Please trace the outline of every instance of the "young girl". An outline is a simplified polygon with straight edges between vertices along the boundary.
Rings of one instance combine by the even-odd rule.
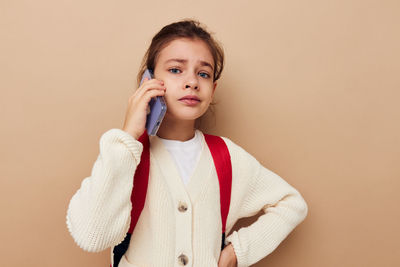
[[[221,137],[229,151],[232,173],[230,203],[226,224],[226,234],[230,231],[238,219],[255,215],[261,210],[265,212],[253,224],[227,235],[221,252],[221,214],[219,182],[212,156],[205,140],[205,134],[196,127],[196,122],[207,110],[213,99],[217,83],[223,68],[224,57],[223,50],[198,21],[184,20],[166,26],[155,35],[143,61],[138,77],[138,82],[146,67],[154,72],[154,79],[146,80],[130,98],[123,129],[110,129],[100,137],[100,153],[92,169],[91,176],[84,179],[80,188],[71,199],[67,213],[67,226],[76,243],[85,251],[96,252],[111,248],[111,259],[113,266],[126,267],[173,266],[215,267],[248,266],[254,264],[271,253],[306,216],[308,207],[299,192],[276,174],[263,166],[250,154],[226,137]],[[127,248],[119,262],[113,262],[113,249],[125,239],[131,220],[133,177],[141,159],[143,144],[138,140],[144,133],[149,100],[157,96],[164,96],[168,108],[156,136],[150,136],[150,167],[147,192],[144,206]]]

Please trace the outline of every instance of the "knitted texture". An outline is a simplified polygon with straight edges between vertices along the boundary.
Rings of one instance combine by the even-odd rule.
[[[184,266],[205,267],[203,266],[217,267],[220,253],[221,231],[221,220],[218,178],[215,169],[212,157],[202,135],[202,151],[198,162],[187,186],[183,184],[176,166],[171,156],[157,136],[150,136],[150,173],[145,205],[132,236],[128,249],[118,267],[179,266],[179,255],[184,254],[189,262]],[[130,199],[133,183],[133,177],[143,149],[143,145],[121,129],[111,129],[103,134],[100,140],[100,153],[92,168],[91,176],[85,178],[69,203],[66,219],[68,229],[78,246],[89,252],[98,252],[115,246],[122,242],[129,228],[132,205]],[[251,225],[233,232],[226,237],[226,244],[232,243],[238,262],[238,267],[249,266],[257,262],[272,252],[306,216],[308,208],[306,203],[298,191],[276,174],[263,166],[251,155],[228,138],[223,137],[231,156],[232,170],[232,187],[231,200],[226,229],[227,235],[238,219],[255,215],[261,210],[265,212]],[[177,208],[183,203],[188,207],[184,213]]]

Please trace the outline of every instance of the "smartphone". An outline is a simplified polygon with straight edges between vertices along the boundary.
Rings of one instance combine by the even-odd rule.
[[[149,103],[150,112],[147,114],[146,123],[146,128],[148,135],[156,135],[157,132],[166,112],[167,108],[164,97],[162,96],[156,96],[151,99]],[[144,82],[144,78],[148,78],[149,80],[154,78],[154,74],[153,73],[150,69],[146,69],[143,75],[141,80],[140,85]]]

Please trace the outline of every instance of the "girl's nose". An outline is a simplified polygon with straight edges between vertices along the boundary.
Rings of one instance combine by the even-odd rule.
[[[191,84],[186,84],[185,88],[192,88],[196,90],[198,89],[198,86],[197,85],[193,86],[189,85]]]
[[[187,79],[186,83],[185,88],[191,88],[197,90],[198,88],[198,83],[196,75],[190,75],[190,77],[187,77]]]

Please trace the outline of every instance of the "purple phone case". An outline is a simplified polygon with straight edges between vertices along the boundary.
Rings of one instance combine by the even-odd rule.
[[[167,107],[163,96],[158,96],[156,97],[151,99],[149,103],[150,108],[150,112],[147,116],[146,121],[146,128],[148,135],[156,135],[157,132],[166,112]],[[149,79],[153,79],[153,75],[147,68],[143,75],[140,84],[140,86],[143,82],[145,77]]]

